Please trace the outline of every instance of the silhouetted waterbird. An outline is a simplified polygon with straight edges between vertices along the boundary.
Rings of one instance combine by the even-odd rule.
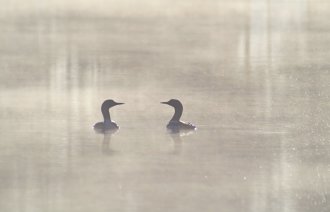
[[[194,130],[197,128],[193,124],[180,121],[183,111],[183,106],[181,102],[179,100],[175,99],[172,99],[167,102],[161,102],[162,104],[166,104],[171,106],[174,107],[175,112],[173,116],[167,125],[167,128],[173,130],[173,131],[186,130]]]
[[[104,132],[110,130],[115,130],[119,128],[119,127],[115,122],[111,120],[110,116],[109,109],[114,106],[123,104],[125,103],[120,103],[116,102],[111,99],[107,100],[106,100],[102,103],[101,110],[104,120],[104,122],[99,122],[94,125],[94,130],[98,132]]]

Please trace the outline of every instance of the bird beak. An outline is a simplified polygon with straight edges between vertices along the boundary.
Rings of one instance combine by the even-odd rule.
[[[162,104],[168,104],[168,102],[159,102]]]
[[[116,105],[121,105],[125,103],[123,103],[116,103]]]

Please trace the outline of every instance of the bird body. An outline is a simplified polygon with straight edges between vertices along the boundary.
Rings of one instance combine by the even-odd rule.
[[[196,125],[195,127],[193,124],[180,121],[171,121],[167,124],[167,128],[170,129],[178,129],[187,130],[196,129]]]
[[[96,129],[108,130],[115,129],[119,129],[119,126],[113,121],[109,121],[111,122],[99,122],[97,123],[93,126],[95,130]]]
[[[101,108],[101,110],[104,120],[103,122],[99,122],[97,123],[93,126],[95,131],[99,132],[103,132],[111,130],[115,130],[119,129],[119,127],[115,122],[111,120],[109,110],[112,107],[116,105],[125,104],[123,103],[118,103],[110,99],[111,100],[105,100],[102,105]]]
[[[184,122],[179,119],[181,118],[183,111],[183,106],[181,102],[179,100],[175,99],[172,99],[167,102],[160,102],[163,104],[167,104],[173,107],[175,111],[174,115],[173,116],[167,125],[167,128],[171,130],[177,131],[178,130],[194,130],[197,128],[193,124]]]

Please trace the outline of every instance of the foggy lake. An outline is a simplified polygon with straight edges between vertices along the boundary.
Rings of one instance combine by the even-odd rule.
[[[329,192],[330,182],[330,3],[319,0],[218,0],[185,0],[181,1],[149,0],[136,1],[128,0],[36,1],[0,0],[0,212],[103,212],[107,211],[146,212],[219,212],[330,212]],[[173,109],[159,103],[173,98],[178,99],[183,103],[184,110],[182,120],[195,124],[198,129],[189,133],[168,133],[166,125],[173,114]],[[106,98],[126,103],[110,109],[111,116],[121,128],[114,133],[100,134],[94,132],[93,125],[103,120],[100,108]]]

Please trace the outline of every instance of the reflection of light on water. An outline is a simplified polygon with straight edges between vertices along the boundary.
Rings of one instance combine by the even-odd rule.
[[[49,70],[49,104],[52,111],[59,111],[59,107],[64,107],[67,109],[63,112],[68,114],[70,118],[79,119],[83,116],[82,112],[86,114],[91,114],[95,109],[95,92],[93,91],[98,85],[98,66],[96,61],[92,60],[87,66],[83,66],[80,64],[81,60],[75,47],[68,45],[70,46],[60,46],[56,56]]]
[[[306,48],[306,41],[304,35],[297,37],[298,49],[296,54],[289,53],[283,50],[287,42],[292,42],[290,35],[291,30],[305,30],[304,25],[307,9],[307,1],[275,1],[269,0],[265,1],[251,0],[247,5],[248,15],[244,33],[242,33],[239,40],[238,51],[239,63],[246,75],[241,73],[237,73],[238,77],[249,83],[261,83],[252,86],[264,95],[254,95],[255,102],[263,105],[264,110],[260,110],[260,106],[256,108],[256,114],[262,113],[265,118],[271,121],[274,102],[273,96],[275,91],[281,99],[276,100],[286,102],[287,84],[283,77],[279,77],[278,69],[281,64],[281,59],[287,59],[287,55],[305,58]],[[294,207],[292,188],[292,177],[290,174],[294,171],[288,165],[287,151],[284,142],[285,133],[281,134],[281,149],[268,170],[260,170],[260,176],[253,189],[252,211],[266,211],[270,207],[271,198],[280,198],[281,193],[286,192],[279,205],[281,211],[291,211]],[[284,7],[290,8],[290,12],[283,10]],[[288,28],[288,20],[292,29]],[[275,177],[269,179],[269,175]],[[280,160],[280,164],[275,163]],[[294,61],[298,58],[292,58]]]
[[[260,107],[256,107],[256,115],[262,115],[269,120],[273,114],[273,106],[276,100],[273,99],[274,92],[282,93],[284,102],[286,97],[285,95],[286,91],[287,81],[283,78],[279,72],[279,67],[281,60],[285,60],[294,55],[293,61],[306,57],[306,41],[304,33],[298,34],[297,38],[294,42],[298,42],[297,46],[300,49],[295,49],[296,53],[286,51],[286,44],[292,41],[292,30],[304,31],[306,27],[302,24],[305,22],[307,10],[307,1],[275,1],[269,0],[265,1],[251,0],[247,5],[247,16],[245,24],[245,30],[241,33],[238,44],[237,52],[239,64],[243,73],[237,73],[237,78],[242,80],[250,87],[254,89],[258,93],[262,93],[262,95],[254,95],[255,100],[255,104],[262,104],[265,110],[260,110]],[[283,10],[283,7],[291,9],[289,10]],[[288,24],[288,19],[290,24]]]
[[[49,71],[50,75],[49,80],[49,86],[51,90],[52,91],[59,90],[64,91],[66,87],[68,78],[67,77],[68,72],[67,71],[67,56],[64,54],[62,53],[57,56],[55,63],[51,66]]]

